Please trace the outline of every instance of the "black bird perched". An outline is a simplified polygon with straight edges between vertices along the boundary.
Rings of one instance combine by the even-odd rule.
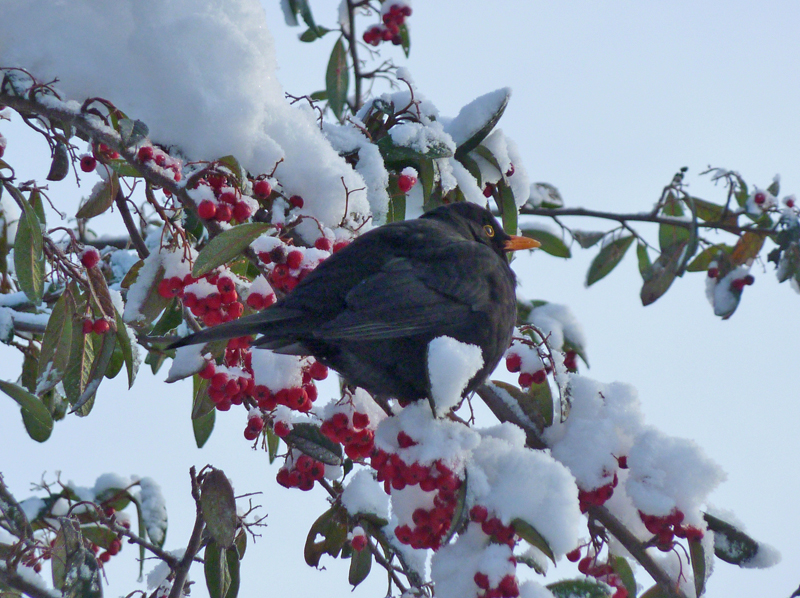
[[[267,310],[193,334],[173,344],[170,348],[260,333],[253,345],[288,354],[311,355],[341,374],[348,383],[364,388],[375,396],[408,402],[428,397],[427,345],[435,338],[445,336],[482,348],[483,366],[467,384],[464,395],[473,391],[492,372],[509,345],[516,317],[515,276],[508,263],[505,252],[539,246],[538,242],[525,237],[509,236],[489,211],[473,203],[459,202],[431,210],[418,219],[392,223],[369,231],[320,264],[285,297]]]

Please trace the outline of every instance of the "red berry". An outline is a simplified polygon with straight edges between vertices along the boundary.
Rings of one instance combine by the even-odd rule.
[[[225,203],[232,205],[236,204],[238,201],[237,195],[233,192],[224,192],[219,195],[218,200]]]
[[[315,248],[320,249],[318,250],[326,251],[330,252],[332,248],[332,244],[330,240],[324,237],[318,237],[314,243]]]
[[[142,162],[146,162],[152,160],[154,155],[154,150],[152,146],[143,146],[138,150],[137,155],[138,159]]]
[[[82,330],[83,334],[89,334],[93,332],[93,324],[94,324],[93,320],[89,318],[85,318],[83,321],[82,326]]]
[[[116,538],[110,542],[107,551],[111,556],[118,554],[121,549],[122,545],[121,541],[117,538]]]
[[[308,371],[312,379],[317,380],[323,380],[327,378],[328,374],[328,369],[325,365],[318,361],[314,361],[310,366]]]
[[[303,208],[304,204],[304,201],[302,197],[297,195],[294,195],[289,198],[289,202],[291,206],[298,209]]]
[[[408,434],[401,430],[397,435],[397,441],[400,448],[408,448],[417,444]]]
[[[216,212],[215,217],[217,221],[224,222],[229,222],[232,217],[232,211],[230,206],[226,204],[221,204],[216,207]]]
[[[286,257],[286,265],[291,269],[298,269],[304,257],[302,252],[298,250],[291,250]]]
[[[509,372],[515,373],[520,371],[521,365],[521,356],[515,353],[511,353],[506,356],[506,366]]]
[[[250,206],[244,201],[240,201],[235,204],[232,212],[233,218],[239,222],[242,222],[248,219],[252,215],[252,210]]]
[[[506,176],[509,177],[513,176],[515,172],[515,168],[513,164],[514,163],[510,164],[509,168],[506,172]]]
[[[519,596],[519,588],[515,576],[511,575],[503,577],[498,587],[503,598],[514,598]]]
[[[109,331],[110,327],[109,322],[102,318],[96,320],[93,324],[93,332],[100,335],[104,334]]]
[[[401,175],[398,180],[398,186],[400,190],[404,193],[406,193],[416,184],[417,180],[416,178],[408,175]]]
[[[197,375],[202,379],[210,380],[215,374],[216,372],[216,364],[212,361],[208,361],[205,366]]]
[[[746,285],[745,279],[744,278],[740,278],[738,279],[734,279],[730,284],[730,289],[738,291],[742,291],[744,286]]]
[[[264,426],[264,422],[262,418],[257,416],[255,416],[248,419],[247,427],[255,430],[260,433]]]
[[[790,208],[792,208],[795,206],[795,202],[794,199],[790,198],[786,198],[788,199],[785,199],[785,205]]]
[[[576,548],[566,554],[567,559],[571,562],[577,562],[580,560],[581,556],[581,550],[580,548]]]
[[[719,275],[719,269],[715,267],[712,267],[708,269],[708,273],[707,274],[709,278],[717,278]]]
[[[624,455],[617,458],[618,465],[620,469],[627,469],[628,467],[627,456],[624,456]]]
[[[82,171],[87,173],[95,170],[96,166],[96,160],[93,156],[89,155],[83,155],[80,160],[80,167]]]
[[[260,431],[252,428],[251,429],[248,425],[245,429],[243,433],[245,440],[251,441],[255,440],[260,435]]]
[[[366,428],[370,422],[369,416],[365,413],[355,412],[352,417],[353,428],[360,429]]]
[[[214,218],[217,212],[217,207],[212,201],[208,200],[202,200],[198,207],[198,214],[201,218],[205,220],[209,220]]]
[[[486,198],[488,198],[492,196],[494,189],[494,185],[490,183],[487,183],[484,189],[483,193]]]
[[[83,266],[88,269],[94,267],[99,262],[100,258],[99,252],[93,248],[87,248],[81,255],[80,260]]]
[[[333,244],[332,250],[333,254],[348,246],[349,245],[349,241],[343,240],[339,240]]]
[[[360,551],[364,549],[367,545],[367,540],[366,536],[362,535],[357,535],[352,538],[351,543],[352,548],[356,551]]]
[[[100,554],[97,558],[101,563],[106,563],[110,560],[110,556],[109,552],[105,551],[104,552]]]
[[[265,198],[271,194],[272,190],[271,186],[269,182],[265,180],[261,180],[256,182],[253,186],[253,191],[257,196]]]
[[[471,520],[475,521],[479,523],[483,523],[487,519],[488,515],[488,510],[485,506],[481,505],[475,505],[470,509],[469,513]]]
[[[532,379],[533,383],[537,384],[541,384],[545,382],[546,378],[546,372],[544,369],[540,369],[532,374]]]
[[[475,583],[480,589],[484,590],[488,590],[490,586],[489,578],[486,574],[481,572],[476,572],[473,579]]]
[[[290,431],[289,425],[285,422],[279,421],[274,424],[273,430],[275,434],[279,437],[283,438],[289,435]]]
[[[565,355],[564,361],[564,365],[566,369],[573,372],[577,370],[577,361],[576,359],[577,355],[575,351],[568,351]]]
[[[765,203],[766,199],[766,194],[763,192],[757,192],[754,197],[754,202],[758,205]]]
[[[587,556],[579,561],[578,566],[578,570],[585,575],[587,574],[590,569],[592,565],[592,557]]]

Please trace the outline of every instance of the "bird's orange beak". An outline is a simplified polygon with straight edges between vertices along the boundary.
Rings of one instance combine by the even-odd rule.
[[[531,249],[540,247],[541,243],[534,239],[528,237],[512,235],[510,240],[505,243],[504,248],[505,251],[515,251],[525,249]]]

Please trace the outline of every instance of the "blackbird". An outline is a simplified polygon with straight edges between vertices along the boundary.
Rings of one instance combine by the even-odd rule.
[[[356,385],[383,399],[393,397],[404,403],[429,397],[427,346],[435,337],[446,336],[482,348],[483,366],[467,384],[464,397],[480,385],[496,366],[509,345],[516,317],[515,276],[508,263],[506,252],[539,246],[533,239],[507,235],[490,211],[472,203],[460,202],[433,209],[417,219],[388,224],[365,233],[320,264],[285,297],[267,310],[193,334],[171,345],[175,347],[249,335],[259,334],[253,345],[285,354],[310,355],[340,373],[348,383]]]

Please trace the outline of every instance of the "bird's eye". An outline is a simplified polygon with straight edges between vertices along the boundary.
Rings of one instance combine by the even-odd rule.
[[[484,224],[483,229],[489,238],[493,237],[495,233],[494,228],[490,225],[485,225]]]

